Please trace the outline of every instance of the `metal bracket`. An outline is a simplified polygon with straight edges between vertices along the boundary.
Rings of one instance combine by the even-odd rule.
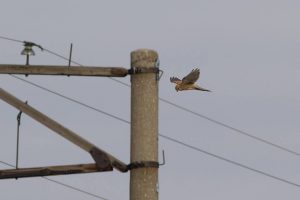
[[[161,166],[165,165],[166,161],[165,160],[165,154],[163,149],[162,154],[163,158],[163,162],[158,164],[160,165]]]
[[[163,75],[164,71],[163,70],[159,70],[159,73],[157,75],[157,81],[159,81]]]
[[[96,163],[97,168],[102,171],[109,171],[113,170],[113,168],[110,160],[106,153],[105,153],[99,149],[95,147],[93,147],[90,151],[91,156],[92,156]]]
[[[163,158],[163,162],[161,163],[154,161],[139,161],[131,163],[127,165],[127,169],[130,170],[140,168],[159,168],[159,166],[161,166],[165,165],[166,161],[165,163],[165,154],[163,149],[162,154]]]
[[[159,168],[159,164],[160,165],[158,162],[154,161],[141,161],[139,162],[135,162],[131,163],[128,165],[127,166],[128,170],[136,169],[139,168]]]
[[[20,110],[17,116],[17,125],[20,126],[21,122],[21,116],[23,112],[21,111]]]
[[[128,70],[128,74],[132,75],[133,74],[149,73],[155,73],[157,74],[156,79],[158,81],[159,81],[163,74],[163,70],[161,70],[157,67],[153,68],[148,68],[136,67],[132,67],[132,68]]]
[[[159,71],[159,68],[155,67],[148,68],[142,67],[133,67],[128,70],[128,74],[133,74],[148,73],[159,73],[160,69]]]

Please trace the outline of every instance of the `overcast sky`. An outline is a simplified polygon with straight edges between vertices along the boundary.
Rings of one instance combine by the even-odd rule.
[[[73,43],[73,59],[83,65],[90,66],[130,66],[130,51],[141,48],[154,49],[159,53],[161,68],[164,72],[159,84],[161,97],[193,111],[268,141],[300,153],[300,96],[299,92],[300,78],[300,0],[185,0],[143,1],[57,0],[47,1],[29,0],[25,1],[9,0],[2,0],[0,10],[0,36],[35,42],[57,53],[68,56],[69,46]],[[161,138],[159,143],[160,151],[165,149],[166,165],[160,168],[159,199],[215,200],[220,199],[232,200],[245,199],[299,200],[300,188],[235,165]],[[300,185],[300,157],[237,133],[234,131],[160,101],[159,132],[183,142],[206,151]],[[0,83],[1,87],[36,108],[55,119],[126,163],[130,161],[130,128],[128,124],[86,108],[40,89],[8,75],[0,75]],[[27,80],[80,101],[126,120],[130,120],[130,88],[107,78],[36,76],[18,76]],[[85,152],[24,114],[21,121],[20,154],[19,166],[24,167],[86,163],[93,162],[92,158]],[[23,198],[34,200],[66,199],[87,200],[96,198],[40,178],[27,178],[15,180],[0,180],[0,199],[15,200]],[[129,200],[129,173],[123,174],[117,171],[112,172],[49,177],[52,179],[84,190],[111,200]],[[0,160],[15,165],[17,115],[19,111],[0,100]],[[202,72],[198,83],[214,92],[208,93],[195,91],[177,92],[169,81],[170,76],[182,77],[198,66]],[[0,64],[25,64],[25,57],[20,55],[23,44],[0,39]],[[35,48],[36,56],[30,58],[31,64],[59,65],[67,65],[67,61]],[[119,80],[130,83],[128,77]],[[0,164],[2,170],[10,167]]]

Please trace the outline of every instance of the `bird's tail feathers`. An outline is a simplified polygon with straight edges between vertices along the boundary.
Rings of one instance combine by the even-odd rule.
[[[199,86],[196,86],[195,89],[198,90],[209,92],[211,92],[211,90],[206,89]]]

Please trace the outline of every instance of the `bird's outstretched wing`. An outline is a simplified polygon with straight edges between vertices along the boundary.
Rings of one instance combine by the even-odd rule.
[[[186,76],[182,79],[182,82],[185,84],[191,84],[195,83],[198,79],[200,74],[200,70],[197,68],[195,69],[194,69]]]
[[[171,77],[170,80],[170,82],[177,84],[180,84],[182,82],[179,78],[175,77]]]

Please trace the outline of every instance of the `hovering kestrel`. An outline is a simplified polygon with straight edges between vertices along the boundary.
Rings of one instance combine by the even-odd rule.
[[[170,80],[171,82],[176,84],[175,88],[178,93],[178,91],[189,90],[198,90],[210,92],[210,90],[206,89],[203,88],[196,84],[196,82],[198,79],[200,74],[200,70],[197,68],[195,69],[194,69],[186,76],[181,80],[179,78],[175,77],[171,77]]]

